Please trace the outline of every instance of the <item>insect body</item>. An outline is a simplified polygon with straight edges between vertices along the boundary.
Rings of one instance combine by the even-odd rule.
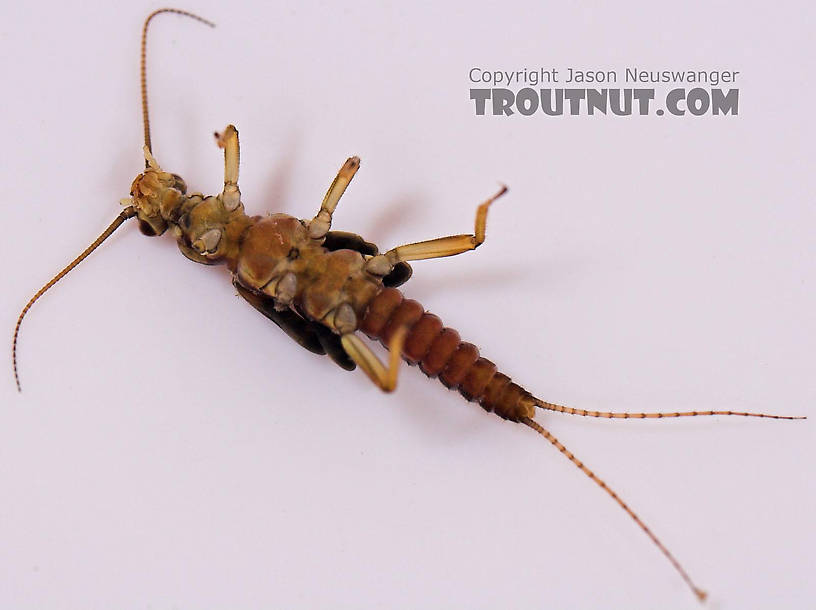
[[[627,504],[534,418],[538,409],[601,418],[656,418],[722,414],[787,419],[797,418],[730,411],[700,411],[661,413],[619,413],[580,410],[542,401],[503,374],[470,343],[415,301],[405,298],[397,288],[411,277],[410,261],[451,256],[473,250],[485,241],[487,212],[492,203],[507,191],[505,187],[477,207],[474,233],[444,237],[400,246],[383,253],[360,236],[331,230],[332,216],[342,196],[360,166],[359,158],[351,157],[341,167],[313,218],[303,220],[284,214],[247,216],[239,188],[239,132],[230,124],[216,139],[224,151],[225,167],[223,192],[212,197],[189,192],[182,177],[164,170],[152,154],[146,99],[145,52],[147,26],[155,15],[168,11],[209,23],[187,12],[164,8],[151,14],[145,22],[142,39],[142,90],[145,131],[145,170],[133,181],[129,197],[123,200],[126,207],[108,229],[83,253],[36,294],[22,310],[15,329],[13,346],[15,378],[17,337],[23,317],[37,299],[127,220],[136,217],[143,234],[157,237],[169,230],[175,237],[182,254],[196,263],[227,265],[238,293],[309,351],[328,355],[344,369],[360,368],[381,390],[395,390],[401,358],[418,366],[425,373],[502,418],[525,425],[543,436],[607,493],[630,515],[665,555],[701,601],[706,594],[694,584],[680,564]],[[385,365],[359,336],[364,334],[383,343],[391,353]]]

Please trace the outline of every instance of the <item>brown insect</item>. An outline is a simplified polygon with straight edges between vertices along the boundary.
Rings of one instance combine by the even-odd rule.
[[[692,580],[676,559],[628,505],[535,419],[537,409],[598,418],[664,418],[705,415],[734,415],[780,419],[804,418],[731,411],[697,411],[658,413],[598,412],[567,407],[540,400],[502,373],[493,362],[481,356],[477,347],[461,340],[458,332],[444,326],[441,320],[397,289],[411,277],[410,261],[451,256],[474,250],[485,241],[486,221],[490,205],[508,190],[504,187],[477,207],[474,232],[398,246],[380,255],[378,248],[358,235],[331,230],[333,212],[361,164],[356,156],[344,162],[313,219],[301,220],[285,214],[250,216],[245,213],[238,184],[239,148],[238,131],[231,125],[215,137],[225,156],[224,190],[217,196],[189,193],[181,176],[163,170],[152,154],[147,101],[145,66],[147,30],[152,17],[165,12],[190,17],[208,25],[213,24],[193,14],[178,9],[161,9],[148,16],[142,30],[141,78],[146,170],[134,179],[125,208],[108,228],[81,254],[34,295],[21,311],[15,327],[12,351],[15,379],[20,389],[16,357],[17,341],[21,322],[33,303],[129,219],[136,218],[143,234],[156,237],[171,229],[184,256],[200,264],[228,266],[237,293],[309,351],[327,355],[341,367],[351,371],[358,366],[383,391],[395,390],[401,359],[419,367],[425,374],[505,420],[522,424],[543,436],[618,503],[657,546],[700,600],[707,596]],[[386,365],[359,336],[363,334],[382,343],[391,352]]]

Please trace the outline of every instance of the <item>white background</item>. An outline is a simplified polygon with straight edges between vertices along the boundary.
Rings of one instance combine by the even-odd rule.
[[[183,175],[192,189],[218,193],[224,163],[210,133],[233,121],[242,133],[241,189],[249,212],[278,210],[310,218],[343,159],[359,153],[364,163],[336,212],[335,228],[357,231],[383,247],[470,230],[476,205],[505,181],[512,189],[490,212],[487,243],[474,254],[415,264],[415,278],[405,288],[526,387],[546,400],[604,410],[736,409],[815,416],[814,366],[813,9],[811,3],[701,3],[695,8],[633,2],[565,4],[378,2],[258,4],[189,1],[183,5],[219,23],[216,31],[171,15],[156,20],[149,49],[154,151],[162,166]],[[9,354],[0,388],[0,607],[11,608],[696,608],[698,604],[666,560],[618,506],[543,439],[523,427],[503,422],[405,366],[397,393],[384,397],[359,372],[349,373],[302,350],[234,294],[226,271],[192,264],[179,255],[171,239],[145,238],[129,225],[36,305],[23,325],[19,354],[24,394],[14,392]],[[137,35],[152,4],[75,6],[4,3],[0,18],[3,94],[2,186],[4,284],[0,324],[9,332],[24,301],[111,222],[142,164]],[[710,608],[805,608],[814,600],[814,423],[723,418],[615,423],[545,413],[538,418],[636,509],[711,596]],[[571,67],[739,69],[739,117],[475,117],[468,93],[469,68]]]

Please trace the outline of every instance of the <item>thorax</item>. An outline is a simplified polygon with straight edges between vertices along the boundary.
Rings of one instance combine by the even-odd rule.
[[[274,214],[268,217],[256,218],[244,236],[234,271],[239,282],[245,287],[273,298],[283,307],[292,306],[305,317],[334,326],[329,314],[343,303],[348,303],[360,318],[370,299],[382,289],[381,281],[364,271],[364,255],[353,250],[345,249],[329,251],[321,246],[322,241],[311,239],[303,221],[285,214]]]

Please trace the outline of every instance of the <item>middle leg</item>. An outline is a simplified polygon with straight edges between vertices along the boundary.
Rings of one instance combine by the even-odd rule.
[[[330,229],[332,220],[332,215],[346,189],[356,173],[360,166],[360,158],[355,156],[349,158],[340,169],[329,188],[324,198],[320,209],[317,214],[308,224],[309,236],[313,239],[323,239]]]

